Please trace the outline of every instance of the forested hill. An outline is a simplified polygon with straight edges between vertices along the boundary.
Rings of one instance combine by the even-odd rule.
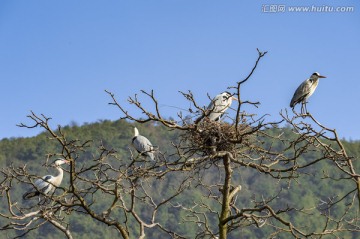
[[[117,151],[120,156],[128,156],[129,148],[131,145],[131,141],[134,135],[134,126],[137,127],[142,135],[146,135],[152,141],[154,146],[158,147],[163,151],[170,147],[170,142],[176,138],[176,133],[173,131],[168,131],[163,127],[152,124],[131,124],[124,120],[112,121],[105,120],[96,123],[86,124],[79,126],[75,125],[62,127],[62,131],[68,141],[73,140],[77,140],[80,142],[91,141],[90,143],[94,148],[93,150],[90,149],[87,153],[97,151],[94,149],[102,144],[107,148],[111,148]],[[52,153],[60,153],[57,142],[48,139],[50,135],[47,133],[42,133],[34,137],[28,138],[18,138],[4,139],[0,141],[0,157],[1,165],[6,165],[12,163],[25,163],[37,165],[41,165],[46,157],[47,154]],[[27,131],[32,129],[23,129]]]
[[[80,143],[91,139],[93,147],[99,146],[102,143],[105,147],[114,149],[122,156],[127,156],[131,145],[131,140],[134,134],[133,126],[137,126],[141,134],[152,140],[154,146],[158,147],[160,151],[172,151],[171,142],[178,140],[179,133],[173,130],[169,131],[161,125],[156,125],[151,123],[143,124],[133,124],[123,120],[114,121],[104,120],[96,123],[86,124],[79,126],[75,124],[63,127],[62,130],[68,140],[79,140]],[[48,154],[58,152],[57,143],[48,139],[48,133],[42,133],[34,137],[26,138],[5,138],[0,141],[0,163],[2,167],[9,164],[30,163],[35,166],[41,165]],[[356,157],[360,156],[360,141],[345,141],[344,139],[343,143],[349,155]],[[289,128],[283,128],[284,131],[291,135]],[[23,129],[27,131],[32,129]]]
[[[134,124],[124,120],[112,121],[105,120],[95,123],[87,124],[80,126],[75,125],[63,127],[62,132],[68,141],[74,140],[80,144],[89,141],[83,153],[77,156],[82,163],[99,156],[99,146],[114,150],[118,158],[129,158],[134,150],[131,146],[135,126],[139,129],[140,133],[150,139],[154,146],[164,155],[171,155],[175,150],[171,142],[178,142],[180,132],[173,130],[169,130],[162,126],[153,123],[141,124]],[[316,206],[325,191],[337,189],[340,197],[344,187],[351,187],[351,185],[344,186],[335,182],[331,185],[322,181],[322,175],[310,175],[302,181],[292,182],[292,188],[286,183],[273,183],[269,177],[243,166],[233,180],[242,185],[241,192],[237,200],[245,207],[250,204],[255,195],[267,197],[281,192],[282,198],[277,203],[293,205],[299,208],[305,204]],[[49,139],[49,133],[42,133],[37,136],[29,138],[18,138],[4,139],[0,141],[0,164],[2,168],[10,165],[19,166],[26,164],[28,170],[35,174],[45,175],[52,171],[43,166],[49,154],[60,154],[62,149],[54,139]],[[74,238],[114,238],[119,236],[116,231],[91,219],[80,214],[75,214],[69,219],[70,227],[73,228]],[[177,211],[162,212],[160,219],[166,222],[170,226],[181,228],[182,232],[190,238],[192,234],[196,229],[197,225],[183,225],[179,223],[184,215],[177,215]],[[250,227],[234,232],[230,238],[255,238],[262,238],[271,232],[271,228],[263,228]],[[49,224],[28,234],[26,238],[64,238],[63,234],[53,229],[53,226]],[[349,155],[360,159],[360,142],[348,142],[343,142]],[[191,190],[185,191],[175,200],[178,202],[189,203],[193,202],[192,198],[197,196],[195,187]],[[157,190],[166,194],[167,182],[159,180],[152,186]],[[293,219],[299,224],[311,224],[316,228],[316,220],[312,221],[305,217]],[[314,168],[314,171],[323,172],[331,170],[326,163],[315,166],[320,168]],[[21,201],[21,196],[25,189],[19,186],[12,197]],[[147,233],[148,238],[165,238],[150,229]],[[292,134],[289,128],[277,129],[292,138]],[[284,147],[281,145],[273,145],[272,142],[266,142],[274,149]],[[64,176],[64,188],[67,183],[67,175]],[[6,222],[0,218],[1,227]],[[0,238],[7,238],[5,234],[0,234]],[[348,238],[357,238],[352,233]],[[210,181],[213,172],[209,171]],[[177,180],[176,176],[171,180]]]

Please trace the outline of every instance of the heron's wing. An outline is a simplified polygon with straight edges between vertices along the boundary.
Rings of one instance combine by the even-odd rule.
[[[214,101],[211,101],[207,108],[207,110],[213,110],[214,106]]]
[[[39,192],[46,194],[52,190],[53,189],[53,185],[50,183],[54,176],[48,175],[45,176],[39,179],[35,180],[34,185],[36,189],[37,190],[32,189],[27,192],[23,195],[23,199],[25,199],[26,200],[39,195],[40,194]]]
[[[223,108],[224,102],[223,104],[224,100],[223,97],[220,93],[220,95],[215,96],[213,100],[211,102],[207,108],[209,110],[214,111],[212,112],[217,112]]]
[[[143,146],[139,140],[139,136],[137,136],[133,138],[132,143],[134,147],[139,153],[143,152],[144,149]]]
[[[138,136],[133,138],[133,142],[132,140],[133,145],[138,152],[145,155],[149,156],[152,159],[150,160],[154,160],[153,147],[150,141],[145,137],[141,135]]]
[[[299,103],[304,100],[304,99],[310,92],[311,87],[312,83],[310,79],[308,79],[303,82],[302,82],[295,92],[292,98],[290,105],[290,107],[294,107],[297,103]]]
[[[53,187],[54,186],[50,183],[51,181],[54,177],[51,175],[47,175],[41,178],[42,179],[37,179],[34,183],[37,189],[38,190],[45,194],[49,192]]]
[[[210,110],[211,110],[211,113],[209,115],[209,119],[212,120],[219,120],[229,106],[229,103],[228,98],[220,94],[221,95],[217,95],[209,105],[207,109]]]
[[[210,120],[218,120],[221,114],[222,113],[217,113],[218,109],[217,105],[218,105],[217,103],[218,99],[215,99],[212,101],[211,102],[207,108],[208,111],[211,111],[209,115],[208,116]]]
[[[141,135],[139,135],[133,140],[133,144],[136,150],[140,153],[148,152],[153,150],[153,147],[150,141],[145,137]]]

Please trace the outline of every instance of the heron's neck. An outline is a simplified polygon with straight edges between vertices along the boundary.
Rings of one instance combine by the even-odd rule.
[[[53,184],[56,186],[59,186],[63,178],[63,169],[59,166],[57,167],[56,168],[58,172],[58,174],[56,176],[54,182],[53,180]]]
[[[313,77],[312,82],[313,87],[316,87],[317,86],[319,82],[319,78],[314,78]]]
[[[137,128],[134,128],[134,137],[138,136],[139,134],[139,132]]]
[[[317,77],[311,77],[312,82],[314,83],[318,82],[319,78]]]

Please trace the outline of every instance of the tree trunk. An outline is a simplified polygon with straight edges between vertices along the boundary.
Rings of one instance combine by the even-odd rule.
[[[223,162],[225,171],[225,179],[222,191],[222,195],[223,195],[221,212],[219,220],[219,235],[220,239],[225,239],[227,238],[228,226],[226,222],[225,221],[228,217],[230,213],[230,203],[231,199],[230,196],[231,184],[232,170],[230,164],[230,160],[228,156],[227,155],[223,158]]]

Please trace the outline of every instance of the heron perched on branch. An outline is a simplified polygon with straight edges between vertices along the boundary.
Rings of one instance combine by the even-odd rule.
[[[239,100],[230,93],[226,91],[222,93],[214,97],[214,98],[207,108],[210,112],[211,113],[207,117],[211,120],[218,121],[223,116],[225,112],[231,105],[232,104],[232,100]]]
[[[56,176],[48,175],[38,179],[34,182],[35,189],[32,189],[27,192],[23,195],[23,199],[30,199],[36,196],[40,196],[42,194],[48,194],[54,191],[56,187],[60,186],[61,183],[63,178],[63,169],[59,166],[65,163],[69,165],[70,161],[63,159],[58,159],[54,161],[55,168],[57,169],[58,173]]]
[[[290,105],[291,108],[294,108],[296,104],[300,103],[302,104],[301,109],[301,113],[304,113],[304,108],[306,113],[307,113],[306,104],[307,99],[313,94],[319,82],[319,78],[325,78],[327,77],[320,75],[317,71],[310,76],[311,77],[303,82],[302,82],[295,92],[291,100]]]
[[[154,148],[150,141],[145,137],[139,134],[138,128],[134,127],[134,136],[132,139],[132,144],[137,151],[137,152],[146,157],[147,156],[149,156],[151,160],[155,160],[153,150],[154,152]]]

